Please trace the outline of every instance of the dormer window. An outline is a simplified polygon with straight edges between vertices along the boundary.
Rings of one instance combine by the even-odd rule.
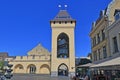
[[[120,9],[116,9],[114,15],[115,20],[116,20],[120,19]]]
[[[55,24],[55,21],[52,23]]]
[[[59,24],[61,24],[61,21],[59,21]]]
[[[65,24],[67,24],[67,21],[65,21]]]
[[[98,17],[102,18],[104,16],[104,12],[106,11],[103,10],[101,11],[100,12],[100,16]]]

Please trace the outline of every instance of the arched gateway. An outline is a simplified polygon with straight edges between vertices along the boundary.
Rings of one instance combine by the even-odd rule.
[[[68,76],[68,69],[67,65],[63,64],[61,64],[60,66],[59,64],[58,71],[58,76]]]

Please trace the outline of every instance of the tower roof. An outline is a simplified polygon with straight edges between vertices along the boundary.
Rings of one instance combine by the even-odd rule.
[[[73,19],[72,18],[66,10],[60,10],[56,17],[52,20],[50,21],[76,21]]]

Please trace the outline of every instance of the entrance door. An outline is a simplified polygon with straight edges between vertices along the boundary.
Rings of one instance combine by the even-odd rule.
[[[68,76],[68,68],[65,64],[61,64],[58,68],[58,76]]]
[[[32,65],[29,67],[29,73],[31,74],[35,74],[36,72],[36,67]]]

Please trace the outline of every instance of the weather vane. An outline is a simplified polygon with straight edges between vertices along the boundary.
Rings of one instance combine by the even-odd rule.
[[[65,9],[69,6],[65,4],[63,8],[63,9],[67,10]],[[59,8],[62,9],[62,5],[58,5]]]

